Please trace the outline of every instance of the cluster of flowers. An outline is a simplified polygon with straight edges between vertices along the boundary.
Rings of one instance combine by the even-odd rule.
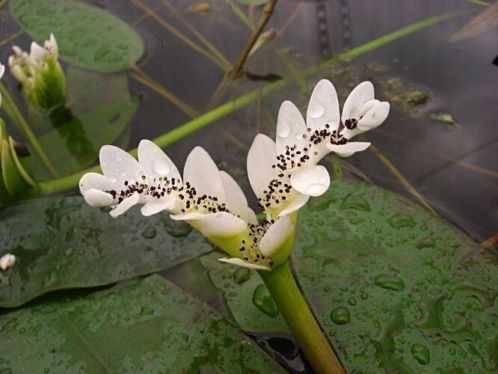
[[[247,170],[250,183],[265,214],[265,219],[258,221],[255,213],[249,206],[242,190],[234,179],[224,171],[219,170],[209,154],[201,147],[194,148],[187,157],[182,177],[174,164],[162,150],[149,140],[141,140],[138,149],[138,160],[119,148],[108,144],[100,149],[100,164],[104,174],[88,173],[82,177],[79,184],[80,190],[87,203],[94,207],[112,207],[110,214],[114,217],[121,215],[134,205],[140,204],[142,215],[149,216],[164,211],[169,212],[174,220],[186,221],[231,257],[219,261],[259,270],[270,271],[287,259],[292,247],[297,211],[313,196],[319,196],[326,192],[330,184],[330,177],[325,167],[318,164],[323,157],[332,152],[342,157],[350,156],[369,147],[370,143],[350,141],[354,136],[379,126],[386,118],[389,112],[389,104],[375,99],[373,84],[367,81],[356,86],[345,101],[341,117],[337,94],[333,84],[327,80],[321,80],[315,87],[310,99],[305,120],[296,106],[291,101],[283,101],[277,117],[276,142],[262,134],[256,136],[249,151],[247,159]]]
[[[49,39],[44,42],[44,47],[32,41],[29,54],[17,46],[13,46],[14,54],[9,57],[8,61],[11,73],[21,84],[23,94],[27,97],[28,101],[44,109],[51,109],[65,104],[65,76],[58,60],[59,55],[57,42],[53,34],[50,34]]]

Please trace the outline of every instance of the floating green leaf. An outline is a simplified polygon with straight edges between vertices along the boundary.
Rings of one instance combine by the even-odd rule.
[[[138,210],[131,211],[116,221],[103,211],[90,207],[79,197],[65,198],[59,197],[34,200],[5,208],[0,210],[0,254],[10,252],[18,257],[18,261],[12,269],[7,282],[0,283],[0,307],[12,307],[20,305],[41,294],[55,289],[90,287],[107,284],[164,269],[191,259],[196,256],[211,250],[211,246],[196,232],[172,230],[171,226],[179,224],[171,221],[166,215],[156,215],[145,220]]]
[[[335,179],[327,195],[313,200],[300,212],[293,259],[298,278],[305,294],[348,372],[445,372],[453,368],[460,368],[466,373],[497,372],[498,360],[495,353],[498,346],[498,257],[484,251],[469,238],[452,226],[433,216],[417,205],[395,194],[365,183],[340,179]],[[250,279],[244,282],[237,282],[236,269],[214,262],[221,255],[213,253],[201,257],[201,262],[208,271],[213,284],[220,290],[235,320],[247,331],[265,333],[286,332],[285,323],[280,316],[272,318],[253,305],[254,290],[263,284],[256,273],[251,273]]]
[[[70,67],[67,71],[67,88],[68,100],[73,117],[68,122],[54,126],[47,117],[45,127],[51,130],[39,137],[39,142],[51,160],[57,160],[57,169],[63,175],[74,173],[92,164],[98,158],[98,149],[104,144],[112,144],[124,134],[138,106],[138,99],[130,96],[126,74],[122,73],[110,74],[104,74],[86,71]],[[27,161],[31,169],[37,171],[37,179],[44,179],[50,176],[45,172],[40,160],[36,157],[32,157]],[[128,145],[124,144],[124,149]]]
[[[351,372],[447,372],[457,368],[466,373],[496,372],[498,365],[496,350],[498,346],[498,257],[483,252],[472,240],[450,225],[434,217],[418,206],[397,195],[367,184],[343,180],[335,180],[328,195],[313,201],[300,215],[294,263],[303,289],[347,370]],[[345,203],[352,201],[367,201],[370,209],[363,209],[366,205]]]
[[[257,345],[236,328],[203,304],[193,299],[157,275],[146,278],[119,284],[109,289],[84,296],[76,296],[4,314],[0,317],[0,373],[82,372],[95,373],[212,373],[219,372],[236,373],[267,372],[284,373],[283,369],[260,349]]]
[[[102,9],[74,0],[11,0],[10,9],[17,21],[26,32],[38,42],[44,42],[52,32],[56,36],[61,56],[66,60],[76,65],[92,70],[110,72],[124,70],[137,62],[144,53],[145,47],[141,37],[123,21]]]
[[[257,273],[246,269],[242,269],[222,263],[217,260],[222,257],[220,253],[214,253],[201,257],[201,264],[209,271],[208,275],[215,287],[223,294],[230,309],[238,325],[243,329],[247,331],[282,332],[287,332],[288,328],[285,322],[277,310],[275,305],[261,279]],[[240,274],[241,270],[246,274],[243,278]]]

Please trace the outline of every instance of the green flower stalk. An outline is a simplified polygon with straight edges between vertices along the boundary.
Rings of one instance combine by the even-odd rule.
[[[17,144],[13,138],[9,136],[4,120],[0,118],[0,206],[5,203],[25,195],[38,185],[32,178],[19,158],[16,151]],[[4,65],[0,64],[0,78],[2,78],[5,70]],[[0,94],[0,105],[3,99]]]
[[[64,73],[58,60],[59,56],[57,42],[53,34],[50,34],[50,38],[41,46],[35,42],[32,42],[29,54],[17,46],[13,47],[14,54],[10,56],[8,61],[11,72],[21,85],[23,93],[29,104],[35,107],[48,111],[58,110],[58,108],[64,108],[66,104],[66,82]]]
[[[345,100],[341,116],[336,90],[329,80],[321,80],[315,87],[311,96],[305,120],[296,106],[290,101],[283,101],[278,115],[275,141],[262,134],[256,136],[248,153],[247,168],[250,184],[266,217],[259,222],[238,184],[228,173],[219,170],[207,152],[202,147],[195,147],[188,155],[182,176],[172,161],[156,144],[143,139],[138,146],[138,160],[119,148],[107,144],[100,151],[100,163],[103,174],[87,173],[80,180],[80,191],[89,205],[96,207],[111,207],[110,216],[117,217],[136,205],[141,205],[141,213],[146,216],[168,211],[172,219],[186,221],[229,256],[220,259],[220,261],[258,271],[314,369],[318,373],[341,373],[343,369],[299,289],[289,266],[289,258],[292,248],[298,211],[310,198],[324,194],[330,186],[330,177],[326,168],[318,163],[331,151],[344,158],[369,147],[371,143],[351,141],[352,137],[379,126],[386,119],[389,112],[389,104],[375,99],[374,88],[371,82],[361,82]]]

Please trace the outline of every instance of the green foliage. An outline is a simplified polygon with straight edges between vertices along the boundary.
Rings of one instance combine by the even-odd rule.
[[[8,281],[0,282],[0,307],[18,306],[43,293],[57,289],[90,287],[107,284],[145,274],[162,270],[191,259],[200,254],[210,251],[211,247],[199,233],[190,230],[188,225],[172,221],[165,215],[159,215],[145,219],[137,209],[116,220],[101,210],[88,207],[81,197],[67,198],[60,197],[34,200],[1,209],[0,214],[0,253],[11,253],[17,256],[18,261],[9,274]]]
[[[53,162],[57,161],[57,169],[61,175],[65,175],[77,172],[90,165],[98,158],[98,151],[104,144],[112,144],[125,133],[130,121],[138,107],[138,100],[130,96],[126,73],[104,74],[86,71],[72,67],[67,69],[67,93],[70,112],[66,118],[55,118],[48,112],[40,112],[36,115],[31,116],[31,121],[43,134],[37,139],[47,155]],[[33,156],[27,160],[32,170],[36,171],[36,178],[41,179],[50,178],[38,157]]]
[[[210,372],[244,373],[269,371],[277,373],[285,372],[263,352],[258,346],[236,328],[203,304],[193,299],[157,275],[146,278],[120,284],[112,288],[84,296],[72,296],[59,301],[53,301],[5,314],[0,317],[0,371],[16,373],[39,373],[43,372],[72,373],[82,372],[93,373],[187,373]]]
[[[50,33],[54,33],[59,46],[59,51],[62,57],[73,64],[92,70],[104,72],[112,72],[124,70],[137,62],[143,54],[145,49],[144,43],[138,34],[123,21],[99,8],[74,0],[11,0],[10,9],[13,15],[24,30],[34,39],[40,43],[47,39]]]
[[[495,353],[498,343],[498,258],[482,250],[460,231],[398,195],[362,182],[336,179],[326,196],[315,199],[300,212],[293,263],[302,289],[348,372],[447,372],[458,369],[468,373],[495,372],[498,365]],[[173,229],[163,215],[145,220],[136,212],[114,221],[97,210],[86,207],[80,198],[60,198],[31,202],[5,209],[0,216],[0,248],[18,255],[19,260],[0,290],[4,305],[18,305],[43,292],[56,288],[87,287],[103,284],[168,267],[175,263],[184,263],[167,272],[167,277],[204,303],[209,303],[218,313],[218,318],[232,319],[246,331],[271,334],[288,332],[285,324],[256,273],[219,263],[220,253],[211,253],[189,262],[183,262],[210,249],[201,238],[197,244],[194,236],[176,238],[166,235],[163,228],[185,235],[181,227]],[[153,366],[159,359],[163,368],[168,368],[173,358],[182,360],[191,356],[177,353],[185,348],[183,323],[179,329],[161,328],[154,324],[196,313],[185,307],[185,294],[175,290],[175,296],[160,297],[174,317],[159,318],[135,331],[125,320],[139,315],[143,307],[153,315],[157,304],[151,299],[137,299],[135,293],[126,301],[112,304],[123,286],[65,302],[53,302],[7,314],[0,321],[0,341],[18,343],[21,347],[3,351],[20,353],[22,360],[6,352],[2,358],[14,369],[24,359],[32,365],[36,354],[44,365],[55,367],[49,351],[37,351],[53,346],[57,355],[63,342],[71,342],[66,350],[85,352],[77,362],[81,364],[91,352],[86,347],[103,353],[105,365],[122,368],[123,362],[107,361],[109,357],[123,358],[129,349],[137,349],[140,360],[133,356],[126,364],[131,370],[154,371],[154,367],[141,367],[142,357],[155,357],[149,361]],[[234,356],[219,350],[207,350],[202,365],[211,360],[232,360]],[[210,340],[220,338],[213,330],[204,330],[203,338],[192,339],[193,343],[212,347]],[[153,277],[131,285],[147,282],[150,292],[161,294],[165,286]],[[36,308],[48,308],[49,322],[34,321]],[[271,363],[265,359],[256,370],[269,371]],[[207,312],[204,304],[192,301],[200,313]],[[100,295],[106,295],[108,305],[101,304]],[[27,341],[35,342],[31,348],[22,348]],[[234,344],[245,337],[240,335],[229,342]],[[112,323],[101,328],[101,321]],[[143,336],[153,342],[147,346]],[[124,339],[131,348],[121,346]],[[167,345],[169,350],[156,353]],[[33,228],[26,234],[25,227]]]
[[[415,204],[395,194],[361,182],[336,179],[325,196],[313,200],[300,212],[293,259],[298,278],[305,294],[346,368],[350,372],[447,372],[453,368],[462,368],[465,373],[495,372],[498,367],[495,351],[498,346],[498,258],[481,250],[473,241],[454,227],[431,215]],[[252,270],[248,282],[236,282],[236,270],[218,263],[214,260],[221,254],[213,253],[201,257],[201,263],[208,271],[210,279],[224,298],[235,320],[247,331],[264,333],[285,332],[286,328],[280,316],[272,318],[254,303],[254,296],[263,283]]]

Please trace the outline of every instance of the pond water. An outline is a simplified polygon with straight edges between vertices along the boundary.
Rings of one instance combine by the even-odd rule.
[[[246,154],[255,135],[261,131],[273,137],[279,104],[285,99],[293,100],[304,112],[313,86],[321,78],[331,79],[337,87],[341,104],[350,90],[362,80],[373,80],[379,98],[390,101],[392,109],[386,124],[365,136],[376,148],[339,161],[346,173],[404,195],[460,228],[478,243],[487,242],[487,250],[494,252],[498,225],[498,133],[496,129],[496,104],[498,99],[497,34],[494,28],[460,41],[450,43],[449,39],[486,8],[479,1],[449,0],[441,1],[379,0],[372,2],[357,0],[280,0],[265,30],[271,30],[267,41],[249,57],[244,67],[247,74],[233,80],[225,80],[226,62],[235,62],[260,15],[260,8],[229,1],[109,0],[89,0],[85,2],[116,15],[136,30],[145,43],[145,54],[137,63],[124,71],[111,73],[91,73],[67,63],[62,52],[62,65],[82,88],[72,87],[75,97],[84,106],[111,97],[133,98],[137,105],[129,123],[108,136],[126,149],[134,149],[141,139],[154,139],[231,100],[254,91],[254,96],[244,105],[168,145],[166,151],[181,169],[191,148],[202,145],[224,169],[231,172],[249,196],[250,189],[245,170]],[[259,344],[286,363],[290,371],[299,372],[310,370],[287,334],[253,334]],[[457,12],[451,17],[343,61],[334,61],[335,57],[408,25],[449,12]],[[13,44],[28,49],[32,37],[21,29],[4,1],[1,10],[1,38],[0,61],[6,63]],[[55,160],[57,167],[64,171],[59,177],[75,174],[91,166],[87,159],[74,151],[64,132],[58,132],[53,143],[70,145],[63,158]],[[99,129],[87,130],[84,122],[78,140],[94,150],[100,146]],[[19,104],[22,100],[15,79],[7,72],[3,80]],[[25,141],[24,134],[6,120],[10,132],[20,142]],[[283,80],[289,83],[268,93],[262,89]],[[33,174],[40,180],[51,180],[46,171],[34,169]],[[172,280],[180,272],[174,269],[163,273]],[[78,195],[74,188],[58,192],[62,195]]]

